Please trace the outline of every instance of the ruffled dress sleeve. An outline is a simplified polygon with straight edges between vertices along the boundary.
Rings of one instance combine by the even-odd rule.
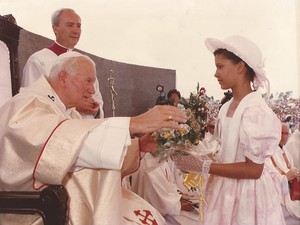
[[[272,155],[277,148],[280,140],[281,132],[281,127],[279,119],[276,116],[271,109],[264,105],[257,105],[249,107],[244,111],[243,118],[241,123],[240,136],[240,147],[245,156],[255,163],[262,164],[267,156]]]

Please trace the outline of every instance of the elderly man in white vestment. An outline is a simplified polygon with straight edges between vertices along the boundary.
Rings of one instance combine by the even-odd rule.
[[[292,156],[294,162],[294,166],[300,171],[300,119],[299,117],[298,127],[291,135],[287,142],[285,146],[286,147],[286,151]]]
[[[153,157],[151,153],[146,153],[141,161],[141,165],[138,171],[132,174],[131,190],[133,191],[143,198],[158,210],[165,218],[168,225],[177,225],[182,224],[195,225],[199,224],[198,210],[192,205],[198,203],[198,193],[188,192],[186,188],[177,186],[176,179],[174,172],[175,167],[172,160],[159,162],[159,157]],[[182,178],[181,182],[183,182]]]
[[[286,123],[282,123],[281,139],[277,151],[271,157],[266,160],[266,166],[270,168],[270,169],[274,171],[274,177],[278,182],[275,184],[279,185],[277,189],[279,197],[280,198],[286,222],[287,225],[296,225],[300,224],[300,201],[296,200],[292,201],[289,192],[288,181],[298,177],[300,179],[299,171],[294,167],[293,159],[289,153],[286,149],[285,146],[288,140],[289,132],[289,125]]]
[[[166,224],[158,212],[143,200],[130,192],[123,193],[123,201],[121,190],[121,169],[126,153],[135,152],[138,157],[140,151],[152,151],[156,143],[147,134],[164,127],[178,129],[178,122],[186,122],[187,117],[181,110],[171,106],[157,106],[142,114],[134,117],[119,117],[103,119],[83,119],[74,107],[77,103],[91,97],[95,93],[94,84],[96,77],[95,63],[88,57],[74,52],[70,52],[63,56],[53,67],[48,78],[43,76],[31,86],[23,89],[0,109],[0,144],[1,148],[0,167],[0,189],[26,191],[40,190],[49,184],[63,184],[67,190],[69,197],[69,225],[111,225],[134,224]],[[21,221],[22,225],[41,224],[42,220],[36,216],[2,215],[0,217],[0,224],[11,225]],[[131,140],[132,134],[146,134],[140,138]],[[131,198],[135,198],[134,204],[132,204]]]

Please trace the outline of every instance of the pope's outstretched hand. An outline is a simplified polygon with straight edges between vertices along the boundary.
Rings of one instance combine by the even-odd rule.
[[[130,134],[142,134],[151,133],[160,129],[165,128],[174,129],[178,129],[179,127],[178,123],[185,123],[188,119],[186,115],[183,111],[176,107],[168,105],[157,105],[146,112],[140,115],[131,118],[130,123]]]

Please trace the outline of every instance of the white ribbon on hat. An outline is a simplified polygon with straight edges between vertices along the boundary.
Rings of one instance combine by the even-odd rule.
[[[254,79],[253,82],[253,87],[256,91],[260,89],[266,89],[266,98],[269,98],[270,94],[270,83],[267,77],[266,77],[264,69],[265,59],[263,59],[263,61],[261,65],[257,65],[258,69],[262,72],[260,73],[255,73]]]

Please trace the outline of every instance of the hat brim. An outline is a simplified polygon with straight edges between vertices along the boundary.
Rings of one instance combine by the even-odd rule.
[[[236,48],[235,47],[220,40],[213,38],[208,38],[205,40],[205,44],[207,48],[207,49],[213,53],[218,49],[225,49],[231,52],[240,58],[245,62],[247,63],[249,67],[251,67],[254,71],[257,77],[265,77],[265,72],[261,69],[259,68],[244,57],[242,53]]]

